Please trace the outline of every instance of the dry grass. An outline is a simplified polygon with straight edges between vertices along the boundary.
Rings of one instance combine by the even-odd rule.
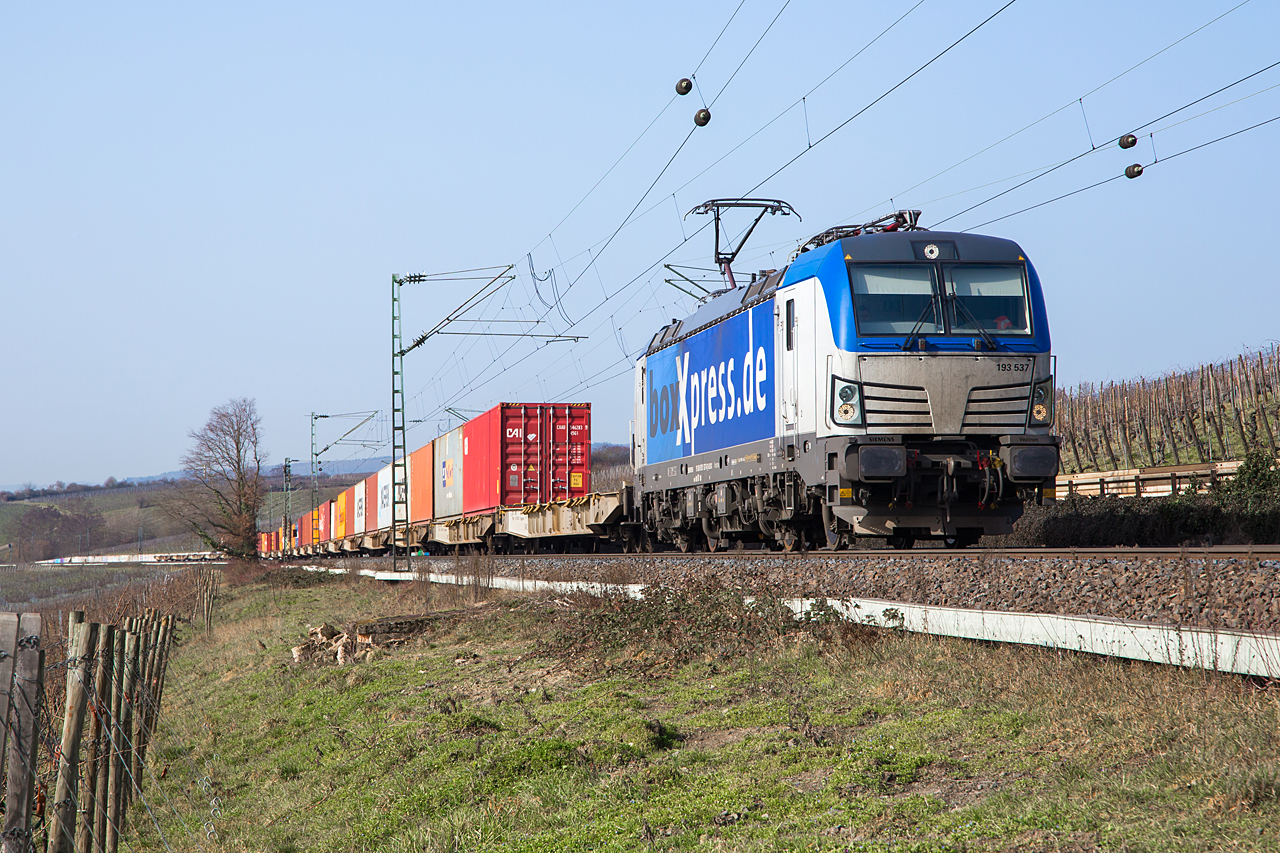
[[[473,585],[380,584],[340,577],[314,586],[248,585],[225,602],[214,635],[191,639],[176,660],[165,755],[172,758],[175,812],[203,821],[208,809],[183,778],[208,772],[224,811],[217,825],[224,849],[348,851],[469,850],[1129,850],[1276,849],[1271,831],[1280,819],[1280,693],[1245,679],[1067,653],[886,632],[822,621],[790,625],[731,611],[705,616],[685,605],[705,604],[706,586],[629,610],[620,601],[478,596]],[[448,609],[454,612],[407,646],[355,667],[287,665],[288,651],[309,625]],[[160,846],[149,824],[138,821],[134,849]],[[196,849],[171,831],[173,849]],[[162,825],[173,831],[176,815],[161,814]]]

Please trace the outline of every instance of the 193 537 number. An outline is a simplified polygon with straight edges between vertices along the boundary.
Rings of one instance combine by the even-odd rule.
[[[1000,362],[998,365],[998,370],[1002,372],[1023,372],[1030,369],[1030,363],[1022,363]]]

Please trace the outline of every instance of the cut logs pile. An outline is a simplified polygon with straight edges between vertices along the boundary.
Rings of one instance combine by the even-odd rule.
[[[357,658],[357,645],[355,640],[347,633],[328,623],[309,628],[307,642],[292,648],[294,663],[318,662],[323,663],[333,662],[343,665],[354,662]]]
[[[306,642],[292,649],[293,661],[299,664],[309,662],[347,664],[363,661],[375,656],[379,650],[391,648],[401,645],[410,639],[454,618],[450,613],[415,616],[400,616],[357,623],[344,631],[329,623],[309,628]]]

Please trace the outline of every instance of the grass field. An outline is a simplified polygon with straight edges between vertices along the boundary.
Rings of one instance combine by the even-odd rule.
[[[428,610],[422,586],[344,579],[240,587],[221,603],[213,635],[186,636],[174,662],[152,768],[164,778],[148,799],[173,850],[204,849],[212,797],[219,849],[253,851],[878,850],[1280,850],[1280,693],[1237,678],[1027,648],[985,645],[820,623],[798,626],[762,611],[724,605],[734,599],[708,585],[695,593],[654,596],[647,602],[497,598],[476,605],[455,589],[433,592],[437,627],[403,647],[353,665],[291,663],[290,647],[302,642],[308,625]],[[163,849],[155,823],[135,805],[129,842],[136,849]]]

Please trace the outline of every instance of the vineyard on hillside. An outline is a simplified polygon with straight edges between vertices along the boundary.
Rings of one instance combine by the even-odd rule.
[[[1216,364],[1170,373],[1158,378],[1096,385],[1091,383],[1057,391],[1057,431],[1062,438],[1062,473],[1124,469],[1242,459],[1249,450],[1261,450],[1280,457],[1280,344]]]

